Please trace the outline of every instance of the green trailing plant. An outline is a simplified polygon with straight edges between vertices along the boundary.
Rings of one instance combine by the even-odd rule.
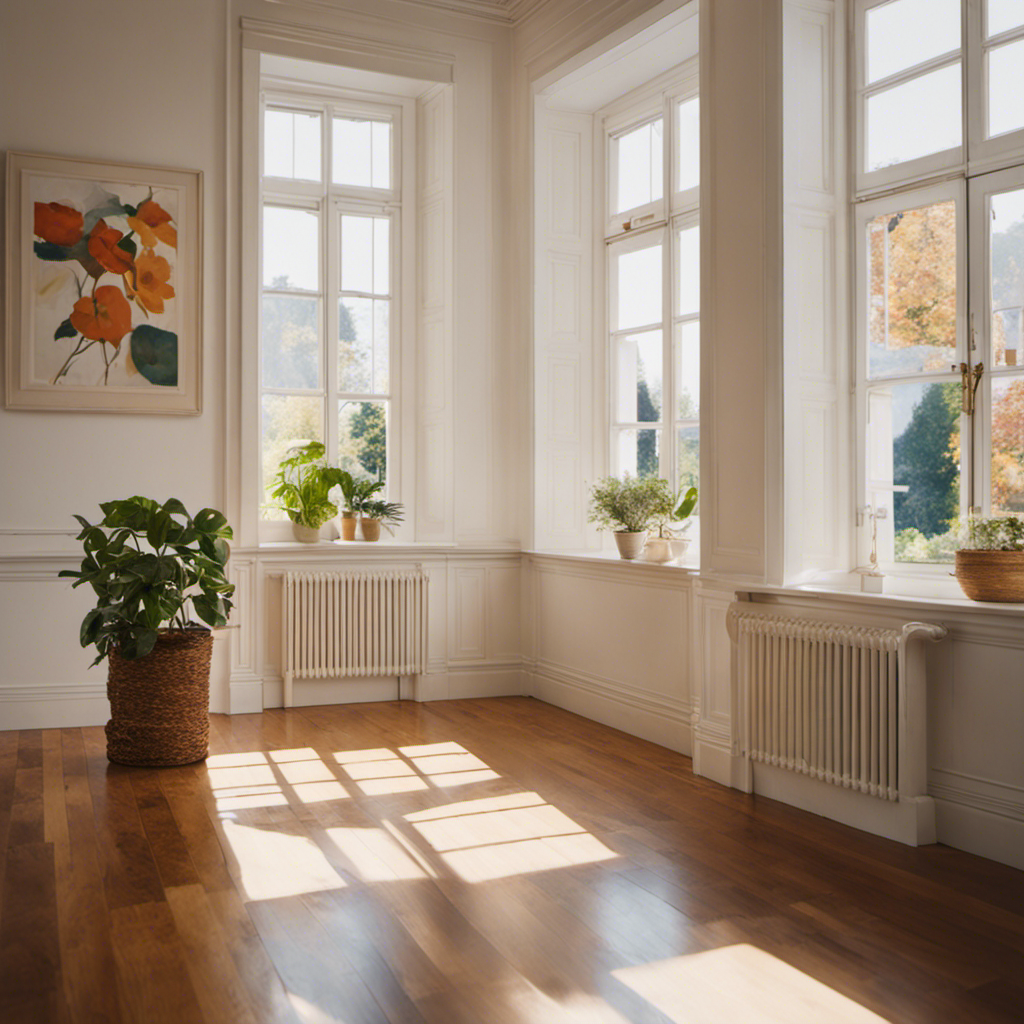
[[[1024,551],[1024,519],[1015,516],[982,518],[971,515],[966,521],[961,523],[958,540],[958,547],[962,550],[1016,551]]]
[[[153,648],[161,631],[202,627],[189,618],[188,604],[201,621],[212,627],[226,625],[235,586],[227,580],[225,570],[232,531],[222,513],[206,507],[192,517],[181,502],[173,497],[161,505],[149,498],[138,496],[99,504],[104,516],[98,524],[91,524],[83,516],[74,516],[83,527],[78,537],[86,553],[79,570],[63,570],[58,575],[74,579],[73,587],[89,584],[97,597],[96,606],[88,612],[81,624],[80,641],[83,648],[93,643],[99,652],[93,664],[99,663],[116,647],[123,658],[130,660],[145,657]]]
[[[607,477],[592,485],[588,521],[596,523],[600,529],[636,533],[645,531],[661,516],[670,517],[675,508],[674,496],[667,481],[661,478],[651,477],[634,478],[627,474],[625,478]]]
[[[279,503],[267,507],[283,510],[295,524],[316,530],[338,514],[338,508],[330,499],[330,492],[336,486],[344,488],[346,478],[352,479],[344,471],[327,464],[324,443],[314,441],[290,450],[292,454],[281,462],[270,494]]]
[[[400,503],[387,501],[380,499],[365,501],[362,505],[360,512],[364,517],[377,520],[389,533],[393,533],[393,528],[399,525],[404,518],[404,506]]]

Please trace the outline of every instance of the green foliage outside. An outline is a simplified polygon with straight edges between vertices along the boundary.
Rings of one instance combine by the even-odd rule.
[[[657,431],[653,429],[642,429],[637,431],[637,476],[642,478],[647,477],[657,477],[659,470],[659,462],[657,446]],[[652,399],[641,363],[637,388],[637,409],[638,421],[656,423],[660,418],[660,410]]]
[[[77,538],[86,552],[80,570],[62,570],[58,576],[75,579],[74,588],[89,583],[97,597],[96,606],[87,613],[80,627],[81,646],[95,645],[98,652],[94,665],[103,660],[115,646],[127,661],[143,657],[152,651],[160,630],[192,628],[187,606],[190,602],[196,615],[210,626],[224,626],[232,606],[233,585],[227,579],[225,570],[232,531],[222,513],[206,507],[192,517],[179,500],[171,498],[161,505],[151,499],[139,496],[100,504],[105,517],[95,526],[79,515],[74,516],[83,527]]]

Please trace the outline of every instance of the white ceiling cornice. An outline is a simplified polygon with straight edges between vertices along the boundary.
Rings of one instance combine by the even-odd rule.
[[[476,20],[512,27],[552,0],[398,0],[398,2],[434,11],[439,11],[458,15]],[[345,8],[344,0],[276,0],[276,2],[336,10]]]

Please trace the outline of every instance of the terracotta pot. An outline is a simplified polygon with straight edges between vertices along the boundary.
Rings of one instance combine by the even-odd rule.
[[[298,524],[293,522],[293,534],[296,540],[303,543],[318,543],[320,538],[320,529],[314,528]]]
[[[380,537],[381,527],[379,520],[366,517],[361,517],[359,522],[361,535],[364,541],[378,541]]]
[[[647,536],[647,531],[635,532],[620,531],[613,534],[619,551],[620,557],[627,560],[635,560],[641,556]]]
[[[993,602],[1024,602],[1024,551],[965,550],[955,552],[955,575],[966,596],[974,601]]]
[[[342,514],[340,518],[340,525],[341,539],[347,541],[354,541],[356,536],[356,530],[358,519],[356,515],[348,515]]]

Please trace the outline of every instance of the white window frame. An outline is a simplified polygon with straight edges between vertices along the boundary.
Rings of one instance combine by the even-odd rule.
[[[906,81],[958,59],[953,51],[866,86],[866,12],[896,0],[854,0],[851,16],[854,96],[851,122],[856,188],[851,214],[855,268],[855,302],[854,391],[856,434],[855,491],[858,506],[874,504],[867,477],[867,392],[881,383],[959,382],[959,372],[927,373],[874,380],[867,378],[867,318],[868,272],[865,227],[874,216],[954,197],[957,203],[957,363],[984,363],[985,370],[977,396],[973,447],[968,432],[969,417],[961,414],[961,515],[968,511],[968,494],[972,483],[976,507],[988,514],[991,500],[991,378],[1021,376],[1020,368],[990,366],[990,272],[988,248],[987,195],[1024,186],[1024,128],[986,139],[988,97],[987,54],[993,47],[1024,38],[1024,26],[984,39],[987,0],[961,0],[962,146],[872,172],[864,172],[866,97],[896,83]],[[948,563],[879,562],[887,574],[947,577]],[[870,529],[858,531],[858,564],[866,564],[870,548]],[[878,530],[881,536],[893,529],[892,519]]]
[[[606,284],[605,335],[607,375],[606,416],[608,447],[607,473],[619,475],[618,434],[626,429],[653,429],[660,432],[659,474],[676,487],[678,426],[699,426],[699,420],[678,420],[677,376],[675,362],[675,323],[699,319],[699,313],[676,316],[678,271],[675,239],[678,229],[699,225],[699,185],[682,191],[676,189],[677,145],[676,104],[700,96],[696,59],[690,59],[594,115],[603,140],[605,189],[596,191],[595,226],[599,237],[603,237],[601,269]],[[617,419],[618,365],[616,346],[619,336],[657,327],[662,331],[662,417],[654,423],[628,423]],[[617,165],[613,141],[618,135],[662,117],[663,173],[662,198],[626,211],[614,211],[617,182]],[[614,256],[659,243],[663,244],[661,323],[620,331],[617,326],[617,282],[613,273]]]
[[[324,402],[324,442],[333,463],[339,439],[338,406],[344,400],[386,401],[388,459],[386,497],[400,502],[408,489],[402,473],[402,450],[408,442],[402,410],[403,350],[415,318],[411,314],[412,288],[403,288],[403,268],[407,254],[415,253],[414,216],[402,207],[411,205],[413,182],[409,179],[403,196],[403,178],[411,179],[415,115],[413,102],[395,97],[369,100],[329,86],[303,87],[262,75],[258,116],[258,173],[257,206],[259,222],[255,321],[257,325],[257,430],[255,477],[258,500],[264,501],[262,470],[262,396],[267,393],[302,393],[300,389],[264,388],[262,373],[262,212],[265,205],[283,205],[317,210],[320,219],[319,296],[321,304],[320,389],[304,392]],[[338,344],[338,300],[341,295],[339,239],[341,216],[345,214],[385,216],[391,221],[389,281],[391,304],[389,312],[389,393],[342,393],[337,376]],[[332,120],[335,115],[390,121],[392,125],[390,189],[332,183]],[[322,115],[321,182],[263,176],[263,116],[266,108],[315,112]],[[258,515],[258,536],[261,543],[292,539],[289,522],[269,521]]]

